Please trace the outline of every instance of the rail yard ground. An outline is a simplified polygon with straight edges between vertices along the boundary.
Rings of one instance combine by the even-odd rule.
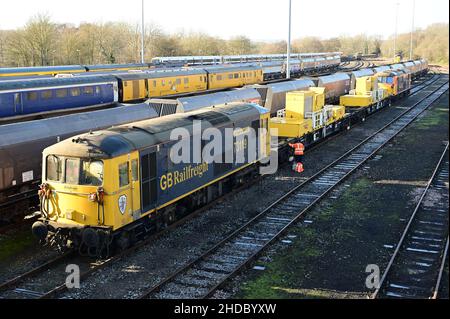
[[[366,298],[370,292],[365,287],[365,269],[368,264],[378,264],[382,270],[388,261],[393,250],[388,245],[395,245],[407,219],[443,149],[443,141],[448,141],[448,112],[449,98],[448,92],[408,128],[398,136],[373,159],[331,194],[332,200],[326,200],[308,214],[303,222],[289,232],[282,242],[277,244],[254,264],[257,268],[245,272],[224,289],[218,292],[215,297],[246,298]],[[143,292],[182,265],[200,255],[296,185],[305,180],[404,111],[405,99],[388,108],[369,117],[365,122],[338,136],[325,141],[321,145],[307,153],[305,163],[305,174],[299,176],[288,167],[282,167],[277,174],[263,179],[257,184],[229,197],[130,255],[100,270],[82,282],[81,289],[73,290],[56,297],[69,298],[138,298]],[[53,255],[50,251],[38,247],[29,234],[29,228],[22,229],[0,234],[0,244],[8,248],[7,253],[0,254],[0,283]],[[448,296],[448,264],[444,279],[443,296]]]
[[[444,141],[448,141],[448,128],[449,96],[448,92],[414,123],[397,137],[362,169],[349,179],[347,183],[334,191],[330,200],[325,201],[309,213],[306,221],[300,224],[289,232],[290,242],[278,244],[254,265],[260,266],[247,272],[238,278],[233,297],[242,298],[366,298],[372,291],[365,288],[366,266],[370,264],[377,264],[381,270],[385,268],[400,236],[444,148]],[[448,266],[447,264],[442,290],[448,292]]]

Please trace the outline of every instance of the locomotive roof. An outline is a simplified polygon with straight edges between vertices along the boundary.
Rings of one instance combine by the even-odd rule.
[[[0,90],[7,90],[37,88],[59,86],[79,84],[86,84],[102,82],[106,82],[117,81],[113,76],[105,75],[100,75],[98,76],[84,76],[65,78],[52,78],[26,79],[11,81],[0,81]]]
[[[256,104],[246,103],[232,103],[232,104],[206,108],[198,111],[182,114],[175,114],[160,118],[141,121],[104,130],[82,134],[65,140],[52,146],[43,151],[46,154],[50,154],[73,157],[105,159],[127,154],[134,151],[154,147],[160,144],[170,141],[170,136],[173,129],[178,128],[186,128],[192,136],[193,122],[196,120],[201,120],[202,129],[220,126],[245,120],[253,120],[261,114],[268,111]]]

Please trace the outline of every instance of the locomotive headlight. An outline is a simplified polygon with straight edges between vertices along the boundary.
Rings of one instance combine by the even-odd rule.
[[[97,202],[98,200],[97,193],[92,193],[88,195],[88,198],[90,202]]]

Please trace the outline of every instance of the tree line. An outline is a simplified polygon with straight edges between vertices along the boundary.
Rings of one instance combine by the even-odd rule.
[[[24,27],[16,30],[0,30],[0,66],[4,67],[57,65],[119,63],[140,62],[141,26],[124,23],[111,22],[105,23],[83,23],[78,26],[53,23],[48,15],[36,15]],[[226,40],[198,32],[168,34],[160,27],[149,23],[145,28],[145,62],[157,56],[269,54],[286,52],[287,41],[271,42],[256,42],[243,35]],[[296,53],[313,52],[342,52],[349,55],[357,53],[370,54],[374,53],[387,57],[393,57],[393,37],[383,40],[381,36],[367,36],[362,34],[355,36],[344,36],[326,39],[308,37],[292,40],[292,51]],[[423,30],[417,30],[414,34],[414,57],[426,57],[430,62],[448,65],[448,43],[449,35],[448,24],[434,24]],[[398,52],[409,58],[410,34],[400,34],[397,39]]]

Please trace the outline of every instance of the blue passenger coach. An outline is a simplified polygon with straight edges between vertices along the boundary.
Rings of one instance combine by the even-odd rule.
[[[112,76],[91,76],[85,77],[58,78],[0,82],[0,119],[8,117],[20,116],[39,113],[46,113],[84,107],[89,107],[89,108],[112,104],[118,101],[118,92],[117,79]]]

